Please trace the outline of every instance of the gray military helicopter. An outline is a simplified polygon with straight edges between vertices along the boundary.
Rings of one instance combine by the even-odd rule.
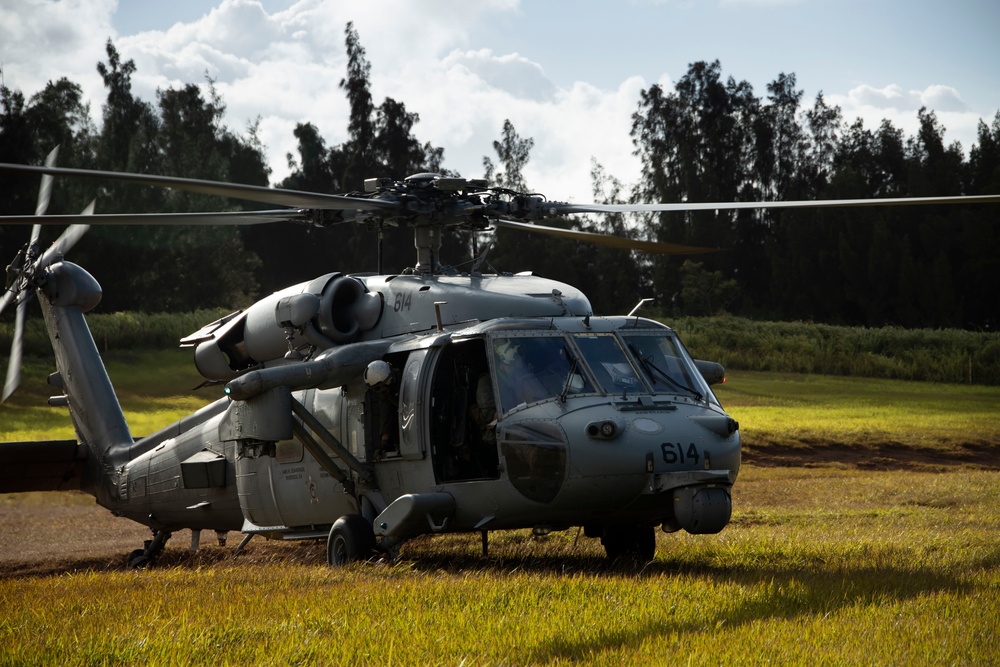
[[[19,379],[23,322],[29,297],[37,295],[54,350],[57,370],[48,380],[60,393],[49,404],[69,407],[77,441],[0,443],[0,492],[81,488],[109,510],[150,527],[154,536],[128,557],[130,567],[153,562],[172,533],[190,528],[195,547],[201,530],[241,531],[246,542],[256,534],[275,539],[326,539],[328,563],[338,565],[380,553],[395,557],[402,543],[419,535],[478,531],[486,554],[489,531],[530,528],[538,535],[575,526],[602,542],[609,558],[653,559],[657,526],[666,532],[715,533],[727,526],[732,510],[731,490],[740,469],[740,427],[723,409],[710,386],[725,379],[721,365],[693,359],[671,328],[636,314],[596,318],[585,294],[569,285],[531,275],[501,275],[451,272],[439,259],[443,229],[512,228],[652,252],[694,253],[712,250],[620,238],[531,224],[532,220],[559,214],[797,206],[872,205],[868,200],[715,204],[578,205],[487,186],[487,182],[422,173],[400,181],[371,178],[360,195],[341,196],[169,177],[57,168],[50,161],[45,167],[1,164],[0,169],[40,174],[43,179],[37,215],[0,217],[0,224],[33,224],[31,239],[8,268],[7,288],[0,309],[16,303],[15,334],[5,398]],[[100,178],[261,202],[284,208],[269,211],[85,216],[88,224],[251,224],[289,220],[322,226],[351,221],[410,226],[415,232],[416,267],[398,274],[328,274],[277,292],[182,339],[208,383],[225,385],[223,397],[160,431],[136,440],[130,431],[83,315],[98,304],[102,290],[91,274],[62,257],[86,229],[80,216],[42,216],[53,176]],[[48,251],[38,248],[39,224],[71,224]],[[1000,202],[996,196],[877,201],[881,204]]]

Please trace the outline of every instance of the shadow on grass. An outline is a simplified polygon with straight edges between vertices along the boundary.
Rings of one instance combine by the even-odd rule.
[[[628,626],[582,628],[577,634],[551,637],[518,646],[510,657],[513,664],[585,659],[639,649],[644,643],[662,638],[695,637],[722,627],[740,627],[754,622],[824,616],[849,607],[890,606],[898,602],[941,593],[972,595],[980,590],[974,580],[975,572],[1000,569],[1000,544],[959,567],[944,562],[940,566],[914,564],[906,549],[890,549],[851,560],[842,553],[828,562],[790,557],[779,551],[758,553],[756,562],[733,565],[716,564],[717,555],[672,557],[669,553],[647,564],[610,563],[594,549],[587,553],[557,553],[573,546],[565,541],[549,545],[555,553],[522,550],[518,539],[497,546],[494,556],[482,557],[475,542],[452,539],[439,544],[432,540],[417,543],[397,562],[356,563],[355,572],[368,570],[373,578],[410,574],[434,577],[450,574],[500,579],[524,574],[553,579],[628,580],[630,585],[648,583],[651,596],[663,596],[663,588],[681,576],[694,587],[733,584],[730,604],[701,606],[696,620],[689,614],[672,618],[666,604],[662,615],[638,619]],[[303,543],[258,542],[234,559],[232,546],[208,545],[193,554],[176,541],[167,548],[153,569],[243,569],[269,565],[301,565],[325,569],[325,544],[320,540]],[[0,576],[34,577],[68,573],[125,571],[124,553],[106,557],[83,558],[27,568],[17,573],[0,572]]]
[[[973,580],[974,573],[1000,568],[1000,546],[992,552],[964,565],[965,576],[955,576],[947,566],[931,567],[862,563],[824,568],[786,563],[731,567],[661,561],[655,561],[634,572],[608,566],[595,571],[595,576],[623,574],[650,581],[651,588],[664,576],[686,575],[714,583],[732,583],[738,587],[732,603],[724,608],[702,606],[698,620],[653,619],[636,623],[626,628],[602,628],[578,637],[562,636],[544,640],[533,646],[526,646],[518,661],[547,662],[562,660],[591,659],[598,654],[639,649],[646,641],[664,637],[679,637],[682,644],[686,635],[698,635],[724,627],[737,627],[761,621],[792,620],[801,617],[822,617],[850,607],[890,606],[898,602],[941,593],[972,595],[982,590]],[[534,567],[540,571],[551,571],[556,564],[537,563]]]
[[[609,563],[593,544],[579,545],[571,540],[555,540],[539,545],[526,538],[499,539],[491,556],[482,556],[477,539],[448,536],[436,539],[415,539],[399,560],[355,564],[355,573],[369,571],[373,578],[410,574],[434,577],[449,574],[501,579],[524,574],[555,579],[627,580],[630,585],[648,583],[650,595],[663,597],[663,588],[681,576],[694,587],[732,585],[730,604],[701,606],[696,620],[689,614],[672,618],[664,597],[664,613],[638,619],[628,626],[581,628],[579,632],[520,645],[509,658],[513,664],[589,659],[599,655],[639,649],[644,643],[662,638],[693,637],[724,627],[738,627],[760,621],[818,618],[852,607],[890,606],[898,602],[941,593],[971,596],[982,591],[975,581],[976,572],[1000,569],[1000,544],[987,548],[958,567],[952,561],[929,565],[918,563],[907,548],[890,548],[854,556],[842,550],[825,560],[821,554],[803,557],[761,548],[753,560],[731,565],[719,562],[719,554],[712,552],[678,555],[667,553],[647,564]],[[257,566],[298,565],[326,569],[325,544],[320,540],[301,543],[255,542],[234,559],[233,543],[226,547],[208,545],[193,553],[183,547],[178,535],[159,559],[154,569],[245,569]],[[35,564],[12,571],[0,571],[0,577],[35,577],[69,573],[125,571],[124,553]]]
[[[761,621],[786,620],[835,614],[844,608],[889,605],[937,593],[976,594],[975,572],[1000,569],[1000,544],[957,568],[946,562],[939,565],[916,565],[906,549],[889,548],[851,558],[842,553],[824,562],[819,557],[795,558],[779,550],[761,549],[754,560],[735,565],[719,564],[719,555],[674,557],[668,553],[649,563],[609,562],[590,544],[586,553],[566,552],[579,547],[567,540],[554,540],[546,553],[528,537],[514,536],[498,543],[491,556],[483,557],[477,541],[459,536],[414,540],[400,560],[356,564],[358,571],[369,570],[373,578],[398,575],[510,577],[524,574],[557,580],[571,577],[598,580],[620,580],[649,584],[651,595],[659,595],[664,583],[683,577],[694,585],[734,585],[728,605],[702,605],[699,618],[670,618],[666,608],[663,616],[628,626],[582,629],[580,633],[547,638],[517,647],[509,657],[514,664],[584,659],[631,650],[662,637],[691,637]],[[326,568],[325,545],[319,540],[306,543],[260,543],[233,559],[232,548],[205,547],[195,553],[176,547],[166,550],[155,567],[195,570],[202,568],[251,568],[257,565],[302,565]],[[80,561],[73,566],[109,570],[107,563]],[[121,560],[111,570],[125,570]]]

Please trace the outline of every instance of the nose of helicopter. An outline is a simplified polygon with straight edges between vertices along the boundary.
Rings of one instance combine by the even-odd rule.
[[[718,532],[728,521],[731,510],[729,490],[740,468],[740,437],[737,423],[716,406],[693,402],[655,403],[648,401],[594,404],[572,408],[553,420],[528,419],[507,427],[507,462],[517,453],[522,460],[529,447],[519,443],[549,441],[542,445],[531,467],[534,473],[519,480],[515,466],[509,466],[512,482],[528,498],[548,504],[553,513],[570,512],[577,516],[588,513],[596,520],[663,523],[673,529],[683,528],[691,532]],[[545,465],[539,465],[538,455],[545,456]],[[565,441],[564,453],[557,440]]]
[[[740,466],[740,440],[737,422],[722,412],[701,406],[680,403],[649,409],[627,410],[597,406],[566,415],[560,422],[572,446],[568,479],[610,476],[655,475],[697,471],[731,471],[734,477]]]

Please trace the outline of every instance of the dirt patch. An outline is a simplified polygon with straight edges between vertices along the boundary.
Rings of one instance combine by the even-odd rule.
[[[877,470],[896,470],[947,471],[957,467],[988,470],[1000,470],[1000,447],[976,443],[952,446],[946,450],[914,446],[896,442],[886,442],[881,444],[854,446],[837,444],[793,445],[770,443],[763,445],[743,445],[742,462],[757,466],[819,467],[830,466]]]
[[[126,519],[116,517],[82,493],[54,492],[0,495],[0,578],[36,576],[88,571],[124,571],[129,553],[151,537],[149,529]],[[743,450],[743,462],[754,466],[821,467],[844,467],[873,470],[915,470],[939,472],[961,468],[1000,470],[1000,448],[977,444],[950,448],[946,451],[888,442],[875,446],[855,447],[843,445],[746,445]],[[325,563],[325,545],[320,541],[298,542],[278,542],[256,537],[237,558],[232,554],[243,535],[231,533],[225,547],[219,546],[213,531],[203,531],[200,550],[196,553],[189,552],[191,536],[189,531],[180,531],[171,539],[161,559],[163,563],[188,567],[233,565],[239,567],[262,562],[304,562],[320,564]]]
[[[143,546],[143,541],[153,537],[148,528],[127,519],[116,517],[95,503],[91,497],[76,491],[0,495],[0,578],[43,576],[84,571],[125,571],[128,553]],[[190,552],[191,532],[186,530],[174,534],[161,557],[162,564],[194,567],[231,564],[236,567],[269,561],[325,563],[325,544],[318,541],[278,542],[255,538],[237,558],[232,554],[244,535],[234,532],[229,534],[226,546],[219,546],[214,531],[202,531],[200,549],[195,553]]]

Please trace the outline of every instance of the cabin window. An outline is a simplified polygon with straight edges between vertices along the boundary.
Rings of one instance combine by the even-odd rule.
[[[303,460],[303,447],[301,443],[296,440],[283,440],[277,442],[275,446],[275,461],[280,464],[297,463]]]
[[[553,421],[523,421],[506,426],[501,434],[501,447],[511,484],[524,496],[537,502],[550,503],[556,498],[566,478],[567,466],[567,438],[561,428]]]
[[[419,350],[410,354],[406,361],[401,377],[399,395],[399,427],[400,437],[399,452],[406,459],[418,459],[424,456],[424,449],[421,429],[424,423],[419,417],[424,402],[421,393],[421,368],[428,350]]]

